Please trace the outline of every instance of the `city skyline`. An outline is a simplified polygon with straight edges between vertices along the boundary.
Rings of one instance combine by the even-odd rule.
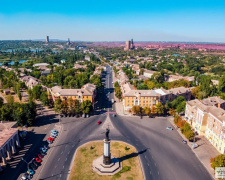
[[[118,2],[120,1],[109,2],[99,1],[98,4],[91,1],[81,2],[70,2],[58,3],[61,1],[49,1],[46,3],[42,0],[35,4],[30,3],[26,0],[21,3],[13,0],[9,2],[3,1],[0,10],[0,40],[27,40],[44,39],[47,35],[52,39],[59,39],[66,40],[69,36],[71,41],[125,41],[132,38],[136,41],[163,41],[186,42],[225,42],[225,24],[222,22],[225,17],[225,2],[217,1],[212,2],[208,1],[196,1],[181,2],[177,1],[169,2],[163,0],[159,2],[140,1],[135,3],[132,1],[128,1]]]

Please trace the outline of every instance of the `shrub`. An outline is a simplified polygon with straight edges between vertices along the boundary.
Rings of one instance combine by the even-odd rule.
[[[186,121],[181,129],[181,133],[183,134],[188,131],[191,131],[191,127],[189,123],[187,122]]]
[[[225,154],[222,154],[215,157],[216,158],[211,158],[211,160],[210,160],[212,164],[211,165],[212,168],[215,169],[215,167],[225,167]]]
[[[193,140],[194,138],[194,132],[190,130],[185,132],[185,137],[189,140]]]

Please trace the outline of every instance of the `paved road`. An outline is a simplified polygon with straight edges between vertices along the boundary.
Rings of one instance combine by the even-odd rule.
[[[138,150],[140,159],[141,159],[146,179],[166,180],[169,179],[182,179],[186,180],[193,179],[202,179],[207,180],[212,178],[210,176],[203,166],[197,159],[191,149],[184,144],[181,143],[181,138],[176,131],[169,131],[165,129],[167,126],[171,126],[170,122],[164,118],[159,118],[153,119],[145,118],[141,119],[137,117],[123,117],[119,116],[113,117],[111,113],[114,113],[115,109],[114,104],[110,103],[113,96],[112,69],[108,65],[106,74],[103,75],[103,79],[105,84],[105,89],[99,92],[95,106],[95,114],[89,118],[63,118],[61,123],[62,127],[61,135],[50,150],[46,159],[44,159],[43,163],[38,172],[41,172],[35,174],[34,179],[67,179],[69,174],[72,161],[76,149],[81,145],[89,141],[96,140],[103,140],[105,128],[109,126],[110,128],[110,138],[113,140],[121,140],[129,143],[135,146]],[[98,120],[102,121],[102,125],[97,125]]]

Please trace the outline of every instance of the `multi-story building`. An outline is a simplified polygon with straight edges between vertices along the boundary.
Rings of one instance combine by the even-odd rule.
[[[151,78],[152,75],[158,71],[146,70],[144,70],[143,76],[150,78]]]
[[[196,132],[200,135],[204,135],[220,153],[225,153],[225,145],[224,138],[225,132],[224,128],[225,124],[225,111],[224,109],[225,105],[225,101],[221,99],[218,97],[211,97],[201,100],[194,99],[196,100],[194,100],[186,102],[185,118],[192,126]]]
[[[167,102],[165,101],[171,101],[177,97],[178,96],[184,96],[186,100],[190,100],[191,96],[191,92],[189,88],[187,88],[181,87],[168,90],[162,89],[164,88],[153,90],[136,90],[134,86],[133,86],[129,83],[123,83],[125,84],[121,85],[121,89],[123,96],[123,102],[124,110],[128,110],[132,108],[134,105],[138,105],[142,107],[150,107],[155,106],[158,102],[162,102],[160,103],[164,104]]]
[[[49,43],[49,36],[46,36],[46,43]]]
[[[207,124],[205,132],[205,135],[206,137],[217,150],[221,153],[225,153],[225,110],[215,107],[210,107],[208,115]]]
[[[125,47],[124,50],[128,50],[136,48],[135,47],[133,41],[133,39],[130,40],[132,41],[126,41]]]
[[[96,86],[92,84],[89,83],[85,85],[80,89],[63,89],[63,88],[59,86],[55,86],[47,89],[49,94],[49,97],[52,98],[53,102],[58,98],[61,98],[63,100],[67,100],[68,98],[72,98],[74,100],[76,99],[82,102],[86,100],[90,100],[93,104],[96,96]]]

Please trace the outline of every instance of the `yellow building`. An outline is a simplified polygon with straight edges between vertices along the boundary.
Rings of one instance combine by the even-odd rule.
[[[57,98],[61,98],[63,100],[67,100],[68,98],[72,98],[74,100],[76,99],[82,102],[86,100],[90,100],[93,104],[96,96],[96,86],[92,84],[89,83],[85,85],[80,89],[63,89],[63,88],[59,86],[55,86],[51,88],[48,88],[48,91],[49,95],[53,100],[54,102]]]
[[[171,101],[177,97],[178,96],[184,96],[186,100],[190,100],[191,96],[191,92],[189,88],[179,87],[180,88],[175,88],[168,90],[162,89],[164,88],[152,90],[137,90],[129,83],[125,83],[121,85],[121,89],[123,96],[123,106],[125,111],[129,110],[130,109],[135,105],[138,105],[144,108],[145,107],[150,107],[150,108],[160,102],[163,104],[167,103],[165,102],[167,101]]]

